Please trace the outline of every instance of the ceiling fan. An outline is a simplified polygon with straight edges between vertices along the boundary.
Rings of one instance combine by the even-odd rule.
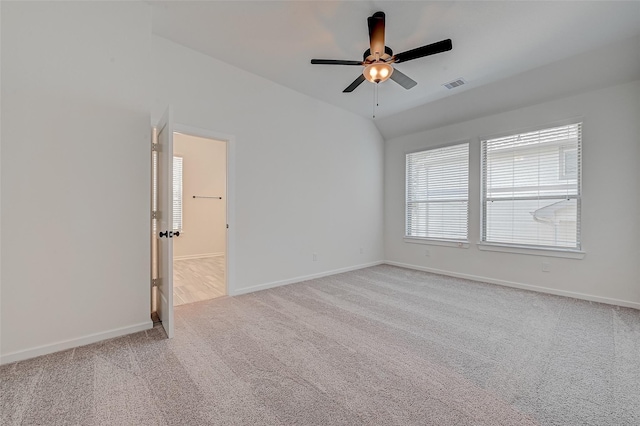
[[[451,50],[452,46],[451,38],[400,53],[394,55],[392,50],[385,45],[385,13],[378,11],[368,18],[370,48],[364,52],[362,61],[319,59],[312,59],[310,64],[333,65],[356,65],[365,67],[362,74],[342,92],[347,93],[351,92],[366,80],[376,84],[391,79],[406,89],[413,87],[418,83],[393,67],[393,63],[399,63]]]

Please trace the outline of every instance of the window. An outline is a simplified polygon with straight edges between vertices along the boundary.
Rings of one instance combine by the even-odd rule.
[[[406,237],[421,238],[443,240],[466,241],[468,230],[468,194],[469,142],[414,153],[406,154]]]
[[[173,210],[173,231],[182,231],[182,190],[183,161],[183,157],[173,156],[173,198],[172,202]]]
[[[483,181],[482,200],[482,242],[506,245],[529,246],[535,248],[566,249],[580,250],[581,164],[581,123],[578,123],[482,141],[482,177]]]
[[[575,179],[577,176],[577,148],[571,148],[563,147],[560,151],[560,179]]]

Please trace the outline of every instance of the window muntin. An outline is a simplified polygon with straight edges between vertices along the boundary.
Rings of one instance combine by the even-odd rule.
[[[547,248],[580,249],[581,159],[581,123],[562,126],[486,140],[482,140],[482,177],[483,181],[482,202],[482,242]]]
[[[469,162],[469,143],[459,144],[412,153],[406,155],[406,221],[405,236],[411,238],[419,238],[443,240],[466,241],[468,232],[468,184]]]

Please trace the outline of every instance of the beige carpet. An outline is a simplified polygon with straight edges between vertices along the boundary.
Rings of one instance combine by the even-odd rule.
[[[160,328],[113,340],[1,367],[1,425],[228,425],[640,425],[640,311],[522,291],[386,266],[380,266],[237,297],[216,299],[176,308],[176,339],[166,340]]]

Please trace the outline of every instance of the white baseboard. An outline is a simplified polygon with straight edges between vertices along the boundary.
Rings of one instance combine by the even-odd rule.
[[[438,269],[403,263],[392,261],[384,261],[385,264],[411,269],[459,278],[488,283],[538,292],[584,300],[637,309],[640,310],[640,303],[575,292],[562,290],[509,281],[480,276],[465,274]]]
[[[153,328],[153,322],[150,320],[142,323],[110,330],[108,331],[91,334],[83,337],[63,341],[47,345],[40,346],[33,348],[10,353],[0,356],[0,364],[5,364],[28,359],[89,344],[149,329]]]
[[[190,255],[178,256],[174,256],[174,260],[183,260],[194,259],[207,258],[220,256],[224,256],[225,252],[221,252],[217,253],[209,253]]]
[[[376,261],[368,263],[323,272],[304,276],[299,276],[294,278],[262,284],[240,289],[234,290],[228,295],[232,296],[236,296],[277,287],[323,277],[370,267],[380,265],[386,263],[383,261]]]

